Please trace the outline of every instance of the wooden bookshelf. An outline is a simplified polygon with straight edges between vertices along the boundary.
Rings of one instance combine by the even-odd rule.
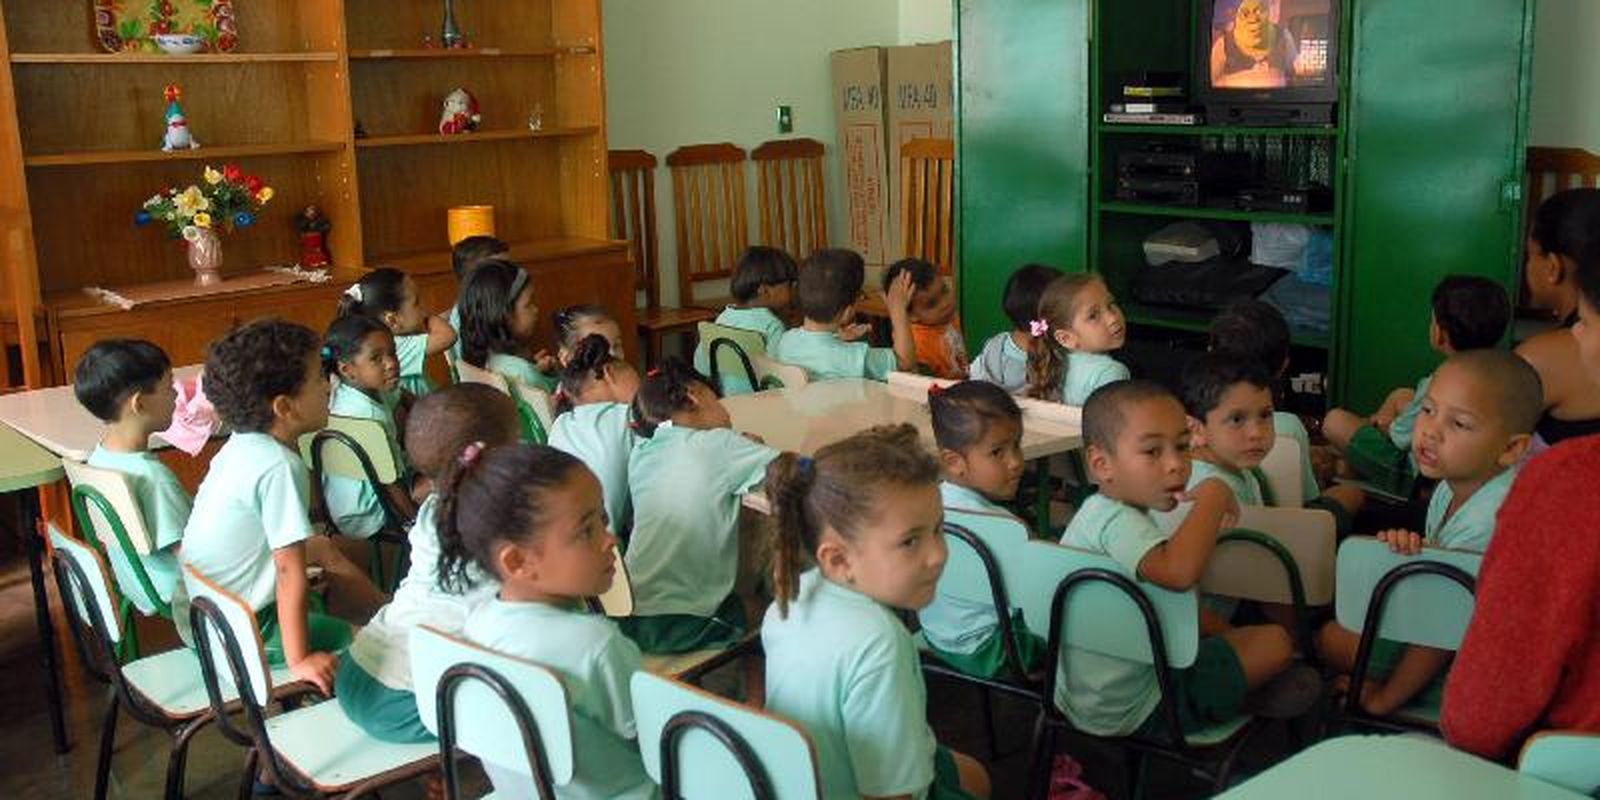
[[[0,217],[7,268],[0,276],[0,311],[8,345],[19,347],[24,371],[8,381],[35,386],[61,382],[81,350],[106,335],[142,336],[161,344],[179,364],[199,360],[207,342],[244,319],[272,312],[320,328],[332,317],[338,291],[370,266],[393,264],[414,273],[434,308],[454,302],[444,210],[459,204],[494,204],[499,237],[515,243],[513,254],[530,268],[546,314],[567,302],[600,302],[631,316],[633,274],[624,244],[606,239],[605,138],[599,0],[457,0],[458,20],[476,46],[457,50],[423,48],[424,34],[437,41],[441,19],[438,0],[295,0],[236,4],[239,44],[235,52],[183,55],[102,52],[92,34],[91,2],[0,1]],[[145,199],[163,186],[197,183],[203,167],[229,162],[262,176],[277,192],[255,226],[225,238],[225,277],[296,262],[300,250],[292,219],[308,204],[318,205],[330,222],[334,280],[151,303],[128,311],[95,305],[84,287],[141,287],[190,278],[182,246],[130,221]],[[479,98],[485,130],[460,136],[437,135],[440,101],[456,86]],[[182,86],[184,111],[201,149],[161,153],[165,104],[161,91],[170,82]],[[536,107],[544,118],[541,131],[528,130],[527,119]],[[601,279],[576,278],[579,267]],[[357,122],[368,135],[354,138]]]

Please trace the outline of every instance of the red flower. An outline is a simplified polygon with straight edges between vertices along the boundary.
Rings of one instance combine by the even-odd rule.
[[[261,188],[265,185],[263,180],[258,175],[250,175],[244,178],[245,186],[249,193],[253,195],[259,192]]]
[[[239,183],[243,178],[243,173],[236,164],[226,164],[223,169],[223,175],[225,180],[230,183]]]

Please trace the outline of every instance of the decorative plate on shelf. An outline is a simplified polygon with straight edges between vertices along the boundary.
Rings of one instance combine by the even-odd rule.
[[[93,0],[96,38],[103,49],[109,52],[167,52],[176,54],[205,51],[226,52],[233,50],[237,43],[237,31],[232,0]]]

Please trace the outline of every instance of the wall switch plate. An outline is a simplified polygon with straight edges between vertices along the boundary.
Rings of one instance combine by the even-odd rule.
[[[778,133],[782,134],[793,133],[793,128],[792,107],[789,105],[779,105],[777,108],[777,127]]]

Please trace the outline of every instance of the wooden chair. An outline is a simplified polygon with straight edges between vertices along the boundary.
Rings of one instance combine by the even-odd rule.
[[[751,160],[755,162],[758,175],[758,194],[760,222],[758,243],[779,248],[799,259],[820,248],[828,246],[827,215],[823,175],[824,144],[811,138],[767,141],[751,151]]]
[[[659,162],[654,155],[644,150],[609,150],[608,155],[611,210],[609,217],[610,236],[627,241],[635,269],[636,283],[645,293],[647,311],[660,307],[658,248],[654,172]]]
[[[954,142],[948,139],[912,139],[901,146],[900,222],[904,257],[921,258],[937,266],[942,274],[951,275],[955,273],[954,248]]]
[[[1520,754],[1517,765],[1520,772],[1583,795],[1592,796],[1600,789],[1600,735],[1581,731],[1554,730],[1536,733],[1525,744]]]
[[[1535,212],[1548,196],[1569,188],[1600,187],[1600,156],[1581,148],[1559,147],[1528,147],[1526,153],[1526,167],[1524,228],[1531,226]],[[1522,302],[1526,303],[1528,292],[1525,273],[1521,278],[1520,290]]]
[[[140,557],[154,551],[152,538],[146,529],[140,507],[127,476],[114,470],[98,468],[64,457],[62,463],[71,488],[70,503],[79,527],[104,559],[110,563],[120,599],[118,606],[120,624],[125,633],[117,642],[119,656],[125,660],[139,657],[139,648],[133,614],[136,609],[143,616],[159,616],[171,621],[172,615],[169,598],[163,598],[147,572]]]
[[[661,785],[664,800],[711,800],[747,796],[777,800],[819,800],[820,789],[815,750],[804,730],[786,719],[703,692],[691,686],[644,672],[636,672],[631,679],[631,690],[640,751],[648,775]]]

